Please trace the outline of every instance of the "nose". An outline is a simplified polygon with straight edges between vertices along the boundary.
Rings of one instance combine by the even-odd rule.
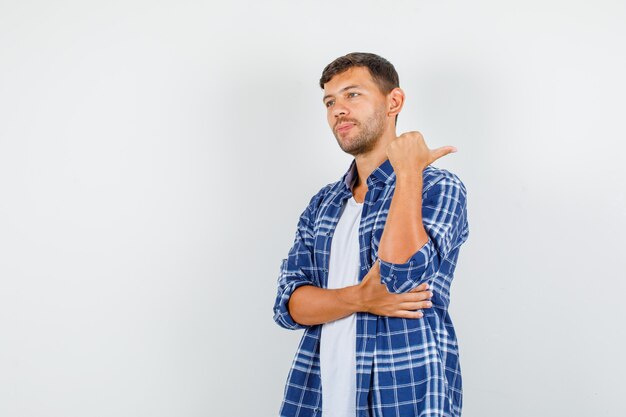
[[[347,107],[345,107],[338,99],[333,106],[332,113],[332,115],[336,118],[349,114]]]

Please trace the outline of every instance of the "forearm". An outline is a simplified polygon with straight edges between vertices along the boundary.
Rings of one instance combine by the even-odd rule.
[[[296,289],[291,296],[288,303],[289,312],[293,319],[297,322],[304,325],[312,325],[324,323],[342,318],[359,311],[365,311],[360,301],[359,286],[357,285],[334,289],[327,289],[309,285],[305,285]]]
[[[428,242],[428,236],[422,222],[422,194],[423,184],[422,171],[406,173],[397,172],[395,189],[378,250],[378,256],[381,260],[394,263],[403,263]]]

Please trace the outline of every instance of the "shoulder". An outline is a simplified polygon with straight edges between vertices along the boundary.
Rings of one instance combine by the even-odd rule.
[[[310,199],[305,211],[308,217],[314,217],[322,204],[328,197],[328,196],[332,194],[332,190],[338,187],[339,181],[327,184],[321,187]]]
[[[423,192],[426,193],[431,189],[449,188],[456,189],[463,194],[466,194],[466,187],[458,175],[446,169],[437,167],[429,164],[423,171]]]

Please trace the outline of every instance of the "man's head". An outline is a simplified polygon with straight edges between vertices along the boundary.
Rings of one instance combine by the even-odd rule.
[[[342,150],[355,156],[372,150],[385,131],[395,132],[395,125],[404,100],[404,94],[399,87],[399,77],[392,64],[377,54],[354,52],[336,59],[324,68],[319,84],[324,91],[323,101],[327,111],[328,122]]]

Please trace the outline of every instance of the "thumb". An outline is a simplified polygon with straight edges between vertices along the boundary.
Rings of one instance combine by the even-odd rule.
[[[453,146],[444,146],[431,150],[431,157],[432,161],[433,161],[447,154],[457,152],[457,148]]]

